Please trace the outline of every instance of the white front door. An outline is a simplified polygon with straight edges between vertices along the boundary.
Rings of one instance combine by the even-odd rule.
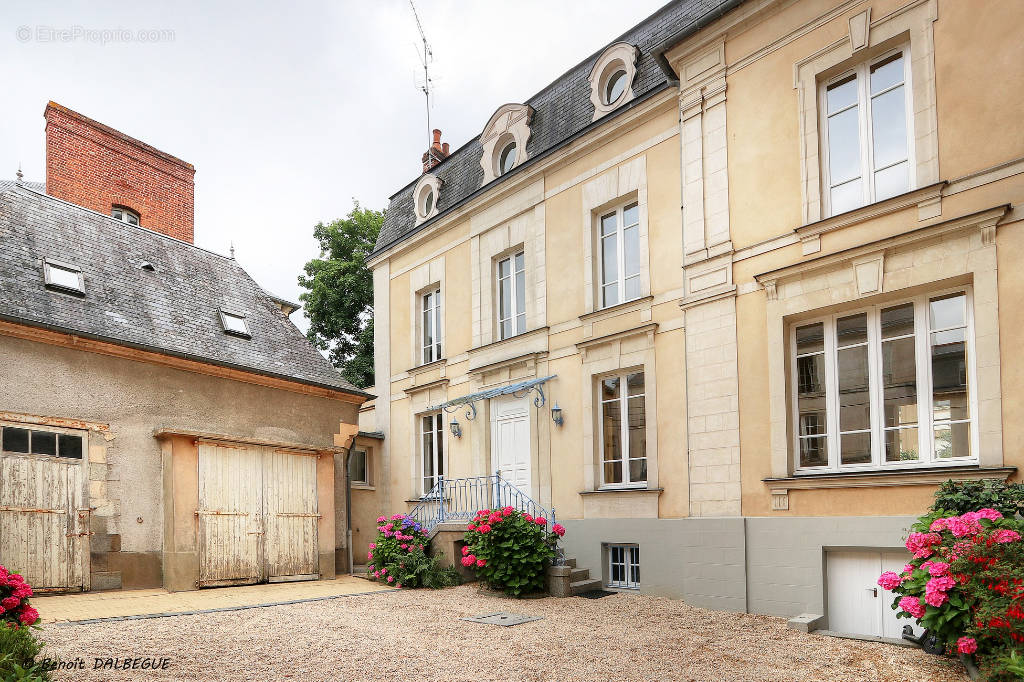
[[[833,632],[900,639],[904,625],[912,625],[916,634],[921,635],[921,629],[913,619],[896,619],[897,612],[890,608],[895,595],[878,586],[877,581],[882,572],[889,570],[900,573],[911,556],[906,553],[861,550],[827,552],[828,629]]]
[[[509,398],[502,397],[491,400],[491,442],[493,467],[498,470],[503,479],[515,485],[524,495],[532,497],[532,477],[530,435],[530,417],[527,399]]]

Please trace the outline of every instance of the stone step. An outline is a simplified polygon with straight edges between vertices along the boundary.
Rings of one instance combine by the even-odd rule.
[[[570,582],[577,582],[589,579],[590,577],[590,570],[585,568],[572,568],[570,575]]]
[[[582,593],[602,589],[602,584],[601,580],[595,579],[588,579],[575,582],[570,582],[570,593],[575,596]]]
[[[577,565],[577,561],[575,557],[564,557],[565,565],[575,568]]]

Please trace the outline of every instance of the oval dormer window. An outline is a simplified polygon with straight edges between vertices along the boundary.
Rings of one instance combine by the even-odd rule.
[[[504,146],[500,154],[499,161],[499,175],[503,175],[511,170],[515,166],[517,149],[515,141],[511,141]]]
[[[433,175],[427,174],[420,179],[413,191],[413,205],[416,216],[416,225],[435,216],[438,212],[437,204],[441,185],[440,179]]]
[[[625,89],[627,81],[627,72],[623,69],[619,69],[612,74],[608,80],[606,88],[606,103],[610,105],[615,103],[622,95]]]

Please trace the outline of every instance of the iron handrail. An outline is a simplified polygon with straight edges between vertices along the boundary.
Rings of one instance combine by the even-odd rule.
[[[547,510],[512,483],[502,478],[499,471],[492,475],[451,479],[439,477],[437,482],[407,515],[420,523],[428,535],[438,524],[454,521],[470,521],[480,509],[496,509],[509,506],[516,510],[546,519],[546,529],[551,530],[555,523],[555,509]]]

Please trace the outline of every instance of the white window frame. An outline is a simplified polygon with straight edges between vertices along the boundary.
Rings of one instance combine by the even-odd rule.
[[[637,488],[647,488],[650,471],[643,481],[632,481],[629,470],[630,455],[628,402],[630,398],[639,398],[644,408],[644,430],[647,430],[647,378],[643,367],[598,377],[597,398],[599,402],[600,477],[602,489]],[[620,458],[609,459],[605,450],[604,425],[605,415],[605,405],[612,402],[619,402],[621,420],[620,429],[620,441],[621,447]],[[644,392],[636,396],[628,396],[628,375],[639,374],[644,375]],[[611,462],[622,462],[622,482],[609,482],[605,480],[605,465]],[[608,400],[604,399],[602,393],[603,380],[619,378],[619,396]],[[645,448],[644,457],[649,467],[649,455]]]
[[[124,223],[137,226],[141,224],[141,218],[138,212],[123,206],[113,205],[111,211],[111,217]],[[130,219],[134,217],[134,222]],[[120,216],[116,214],[120,212]]]
[[[371,487],[372,476],[370,469],[370,450],[365,448],[353,448],[350,455],[348,464],[349,468],[349,484],[356,487]],[[361,455],[364,463],[363,467],[364,475],[363,479],[359,479],[353,478],[351,473],[353,457]]]
[[[80,267],[67,263],[47,258],[44,261],[44,282],[46,287],[52,289],[63,292],[81,295],[85,295],[84,282],[84,275]],[[68,274],[77,275],[77,287],[56,281],[53,275],[53,270],[59,270]]]
[[[791,440],[793,470],[795,474],[870,471],[978,465],[979,461],[978,391],[975,346],[973,289],[968,286],[961,286],[851,309],[846,309],[827,316],[807,319],[792,323],[789,329]],[[931,329],[929,300],[957,293],[965,294],[968,400],[969,419],[953,421],[970,423],[970,454],[965,457],[938,458],[935,454],[934,432],[936,425],[950,422],[934,418],[931,361],[931,333],[943,329]],[[884,395],[882,376],[883,365],[880,311],[908,303],[914,303],[914,325],[917,395],[918,460],[886,462],[885,454]],[[867,312],[871,440],[872,459],[870,463],[840,464],[839,421],[839,402],[837,368],[836,319]],[[826,441],[827,465],[803,468],[800,463],[799,382],[796,346],[796,329],[818,323],[823,323],[826,391]]]
[[[417,415],[417,429],[419,445],[419,450],[421,497],[426,497],[437,483],[447,470],[447,455],[444,413],[440,411],[421,413]],[[425,465],[425,440],[428,434],[431,438],[432,446],[432,462],[433,474],[428,477]],[[427,418],[431,418],[431,430],[427,430],[425,424]],[[432,483],[427,486],[428,478]]]
[[[904,108],[906,131],[908,178],[907,193],[917,187],[916,174],[913,87],[911,77],[911,51],[909,42],[897,47],[867,59],[820,83],[818,94],[822,168],[822,218],[834,215],[831,205],[831,191],[834,186],[830,175],[829,164],[828,114],[827,91],[830,86],[852,75],[856,75],[858,94],[857,98],[860,163],[862,186],[862,203],[848,210],[853,210],[876,202],[874,173],[902,162],[897,162],[883,168],[874,168],[871,103],[873,98],[870,91],[870,67],[902,52],[904,76],[902,84],[905,99]]]
[[[526,332],[526,322],[525,290],[525,250],[520,250],[497,261],[495,268],[495,275],[497,283],[497,297],[495,308],[497,314],[498,336],[500,341]],[[502,318],[501,309],[503,286],[510,286],[510,308],[508,316]],[[508,262],[509,270],[509,276],[502,278],[501,273],[501,265]],[[508,336],[504,332],[504,324],[507,320],[512,322],[512,331]],[[517,276],[519,272],[523,272],[523,287],[521,291],[517,285]],[[516,269],[515,264],[517,258],[521,258],[523,263],[521,271]],[[524,302],[523,313],[517,313],[520,301]]]
[[[428,364],[442,359],[443,346],[442,341],[443,326],[441,288],[438,286],[421,294],[419,298],[420,302],[418,313],[420,324],[420,364]],[[430,313],[424,320],[424,313]]]
[[[88,461],[88,432],[75,429],[69,429],[45,425],[3,421],[0,425],[0,456],[7,456],[55,459],[64,463]],[[17,429],[29,432],[28,452],[21,452],[3,449],[3,428]],[[55,436],[56,454],[52,455],[32,452],[32,440],[38,432]],[[81,443],[80,455],[76,457],[69,457],[62,454],[61,440],[66,436],[78,437]]]
[[[632,199],[611,209],[598,212],[596,220],[596,254],[598,265],[598,309],[608,308],[642,298],[644,294],[643,267],[642,249],[640,247],[641,234],[640,229],[641,220],[639,199]],[[636,273],[627,276],[625,272],[625,257],[624,238],[627,227],[637,229],[637,250],[638,268]],[[604,240],[614,235],[616,239],[616,254],[617,278],[613,281],[605,281]],[[615,214],[616,220],[616,231],[608,235],[602,235],[603,219]],[[639,283],[637,295],[631,298],[626,298],[626,281],[634,279]],[[637,222],[626,226],[623,219],[625,211],[630,208],[636,208]],[[605,289],[613,285],[617,287],[617,300],[613,302],[605,302]]]
[[[246,315],[241,312],[229,309],[221,308],[219,312],[221,322],[223,330],[226,334],[247,339],[251,338],[251,333],[249,329]],[[230,326],[229,320],[236,320],[240,322],[244,330],[235,329]]]
[[[608,576],[606,587],[619,589],[640,590],[640,571],[639,548],[638,544],[607,544]],[[625,580],[618,581],[613,579],[615,566],[621,566]],[[621,560],[617,561],[617,555],[621,552]]]

